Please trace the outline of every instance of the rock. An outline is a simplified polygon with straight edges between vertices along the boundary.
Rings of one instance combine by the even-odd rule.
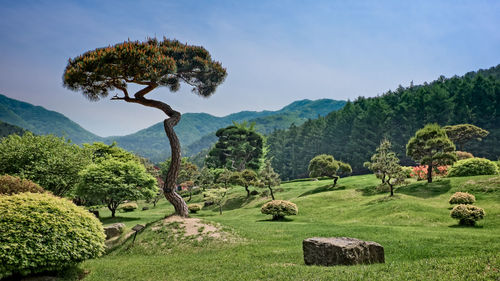
[[[126,226],[122,223],[117,223],[104,227],[104,230],[106,235],[106,239],[108,239],[119,236],[123,231],[125,227]]]
[[[149,210],[149,207],[148,206],[144,206],[142,209],[143,211],[148,210]]]
[[[303,240],[303,244],[304,260],[306,265],[321,265],[325,266],[338,265],[349,265],[362,264],[383,263],[385,262],[384,249],[381,245],[375,242],[365,241],[353,238],[343,237],[320,238],[316,237]]]

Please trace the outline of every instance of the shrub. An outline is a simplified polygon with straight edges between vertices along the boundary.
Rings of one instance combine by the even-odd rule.
[[[498,167],[494,162],[487,159],[481,158],[472,158],[468,159],[460,160],[453,164],[447,176],[454,177],[472,176],[481,175],[494,175],[498,174]]]
[[[413,167],[409,166],[402,166],[403,171],[406,177],[407,178],[411,178],[412,176]]]
[[[452,204],[473,204],[475,201],[475,196],[469,193],[465,192],[455,192],[450,198],[449,203]]]
[[[467,225],[474,226],[478,220],[482,219],[485,215],[484,209],[471,205],[460,204],[460,205],[455,206],[452,210],[450,214],[451,217],[459,220],[459,224],[462,225]]]
[[[297,215],[298,211],[297,205],[293,203],[288,201],[282,200],[274,200],[272,201],[267,203],[263,205],[261,209],[261,213],[271,215],[273,216],[273,220],[280,220],[284,218],[286,216],[293,215]]]
[[[77,206],[67,199],[63,199],[47,193],[22,193],[9,196],[0,196],[0,279],[13,274],[27,274],[48,271],[56,271],[75,264],[87,259],[98,257],[104,252],[104,244],[105,236],[101,222],[85,209]]]
[[[456,155],[458,159],[458,160],[462,160],[471,158],[475,158],[474,157],[471,153],[463,151],[455,151]]]
[[[189,212],[192,213],[196,213],[200,210],[202,209],[202,205],[198,204],[189,204],[188,207]]]
[[[0,194],[10,195],[15,194],[26,192],[37,193],[43,193],[44,189],[37,184],[31,181],[26,179],[22,179],[18,177],[8,175],[0,176]]]
[[[122,204],[120,208],[125,212],[131,212],[138,208],[138,205],[135,203],[126,203]]]

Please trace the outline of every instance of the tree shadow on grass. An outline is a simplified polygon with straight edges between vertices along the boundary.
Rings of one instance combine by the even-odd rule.
[[[256,222],[289,222],[294,220],[286,217],[285,218],[278,220],[273,220],[272,218],[266,219],[257,220]]]
[[[430,183],[424,182],[416,183],[401,187],[397,188],[397,192],[404,194],[418,197],[423,198],[429,198],[438,196],[447,192],[452,188],[451,184],[449,179],[445,180],[441,180]]]
[[[355,191],[360,192],[361,192],[363,196],[371,196],[375,195],[382,194],[389,192],[388,187],[386,189],[386,186],[382,186],[372,185],[374,186],[369,186],[362,188],[355,189]]]
[[[481,229],[484,227],[481,225],[477,225],[477,224],[473,226],[466,225],[454,224],[455,225],[450,225],[447,227],[452,228],[457,228],[472,229],[479,228],[477,229]]]
[[[322,186],[306,192],[298,196],[298,197],[302,197],[318,193],[332,191],[341,190],[345,190],[345,186],[340,185],[335,187],[331,184],[323,186]]]
[[[114,218],[110,217],[100,218],[100,221],[104,224],[108,224],[124,222],[131,221],[139,220],[142,218],[134,217],[123,217],[117,216]]]
[[[223,208],[223,210],[232,210],[240,208],[254,200],[257,197],[252,195],[249,197],[241,197],[241,196],[228,199],[224,205]]]

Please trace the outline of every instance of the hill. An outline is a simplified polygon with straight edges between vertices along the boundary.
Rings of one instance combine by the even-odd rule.
[[[25,130],[17,126],[7,123],[0,121],[0,138],[13,134],[21,135],[24,134]]]
[[[53,134],[57,136],[62,136],[78,144],[86,142],[102,141],[102,138],[86,130],[65,116],[57,112],[48,110],[40,106],[35,106],[31,104],[13,99],[0,94],[0,121],[2,121],[25,129],[39,135]]]
[[[260,207],[271,199],[261,194],[247,198],[243,187],[235,186],[229,192],[229,199],[223,208],[223,214],[219,215],[216,207],[204,208],[192,217],[202,219],[209,225],[220,225],[220,229],[239,238],[227,241],[207,238],[200,241],[197,234],[183,238],[174,234],[187,231],[182,224],[165,222],[162,218],[174,210],[163,198],[156,208],[121,214],[114,220],[108,219],[109,211],[101,210],[101,216],[105,224],[124,222],[128,232],[137,223],[149,225],[139,234],[133,244],[131,238],[124,244],[102,258],[83,262],[82,269],[89,273],[84,280],[141,280],[145,275],[150,280],[333,280],[366,280],[497,280],[500,275],[500,242],[500,221],[498,176],[484,176],[460,178],[443,178],[431,184],[414,182],[397,190],[394,198],[376,191],[375,186],[381,182],[372,175],[341,178],[336,189],[331,187],[331,180],[284,183],[276,194],[278,199],[289,200],[298,205],[299,211],[298,216],[290,216],[286,221],[271,221],[270,217],[260,213]],[[302,254],[302,240],[311,237],[351,237],[380,243],[385,249],[386,264],[326,267],[305,265]],[[474,227],[460,227],[450,215],[448,199],[455,191],[467,190],[477,196],[475,205],[485,209],[487,216]],[[498,184],[494,191],[482,192],[473,187],[480,183]],[[201,202],[202,198],[201,194],[192,197],[194,202]],[[152,204],[140,203],[139,209]]]
[[[183,114],[180,122],[175,128],[183,149],[183,156],[191,156],[211,146],[216,141],[215,132],[220,128],[230,125],[233,121],[238,122],[247,121],[252,122],[256,122],[256,129],[260,132],[266,134],[278,129],[283,129],[289,127],[292,123],[301,124],[311,118],[316,118],[322,116],[339,109],[345,105],[345,101],[339,101],[327,99],[314,100],[316,101],[306,100],[296,101],[277,111],[244,111],[232,114],[222,117],[218,117],[204,113],[187,113]],[[156,162],[165,160],[170,154],[169,144],[164,131],[162,122],[159,123],[130,135],[106,138],[107,142],[116,141],[118,145],[124,148],[135,152]]]
[[[275,132],[268,137],[273,166],[283,179],[293,179],[307,176],[308,162],[316,155],[324,153],[333,155],[337,159],[350,163],[355,173],[366,173],[363,163],[368,161],[383,138],[388,138],[393,144],[393,148],[404,166],[415,163],[406,156],[406,144],[416,131],[429,123],[437,123],[443,126],[470,123],[490,131],[489,135],[480,142],[472,142],[465,146],[465,150],[477,156],[497,160],[500,156],[500,85],[500,65],[489,69],[470,72],[461,77],[455,76],[448,79],[442,76],[435,81],[416,86],[400,87],[395,91],[389,91],[380,96],[369,98],[360,97],[353,102],[348,102],[341,110],[330,113],[326,117],[308,121],[300,126],[292,126],[288,129]]]

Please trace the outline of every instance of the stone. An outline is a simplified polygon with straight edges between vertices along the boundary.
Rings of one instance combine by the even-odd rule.
[[[149,207],[148,206],[144,206],[142,209],[143,211],[148,210],[149,210]]]
[[[320,265],[324,266],[339,265],[351,265],[362,264],[385,263],[384,249],[381,245],[375,242],[359,240],[360,239],[345,237],[333,237],[327,238],[315,237],[303,240],[303,248],[304,260],[306,265]]]
[[[106,239],[110,239],[118,236],[122,234],[125,227],[126,226],[122,223],[116,223],[105,227],[104,226],[104,230],[106,235]]]

